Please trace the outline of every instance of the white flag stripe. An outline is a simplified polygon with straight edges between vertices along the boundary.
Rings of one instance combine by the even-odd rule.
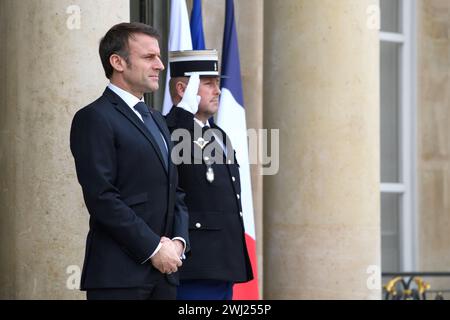
[[[192,50],[192,42],[189,21],[189,17],[185,0],[171,0],[170,27],[168,49],[169,51],[186,50]],[[165,116],[170,110],[173,104],[170,95],[169,87],[170,73],[170,66],[168,62],[166,67],[167,73],[163,109],[162,109]]]
[[[217,122],[218,126],[224,130],[229,137],[236,152],[237,160],[240,166],[241,192],[241,201],[242,205],[245,231],[249,236],[255,239],[255,228],[253,218],[253,208],[250,170],[248,152],[248,145],[246,125],[245,109],[235,100],[231,92],[226,88],[222,88],[220,103],[220,112],[218,113]]]

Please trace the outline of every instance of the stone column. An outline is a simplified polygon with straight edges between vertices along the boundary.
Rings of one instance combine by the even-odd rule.
[[[0,250],[0,299],[68,299],[85,298],[78,290],[69,290],[79,283],[79,270],[83,262],[88,215],[83,203],[81,189],[77,182],[74,165],[69,146],[70,126],[74,113],[100,95],[107,83],[98,54],[99,40],[110,27],[118,22],[129,21],[129,0],[55,0],[25,1],[3,0],[0,4],[1,49],[0,84]]]
[[[448,231],[450,222],[450,71],[450,2],[441,0],[419,0],[418,5],[418,67],[418,103],[417,107],[418,121],[418,179],[419,215],[418,219],[419,251],[419,270],[430,271],[448,271],[450,263],[450,258],[447,253],[450,245],[450,235]],[[450,279],[446,277],[425,279],[431,283],[431,289],[450,288]]]
[[[378,4],[377,0],[285,0],[287,1],[264,1],[264,128],[280,129],[280,169],[277,175],[265,177],[264,182],[264,290],[266,299],[379,299],[380,295],[379,138],[379,43],[377,26],[373,24]]]

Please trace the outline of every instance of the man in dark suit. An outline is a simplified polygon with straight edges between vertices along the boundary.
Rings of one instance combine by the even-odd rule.
[[[77,112],[72,123],[70,142],[79,181],[90,217],[81,283],[81,290],[87,290],[87,299],[175,299],[178,280],[178,269],[182,264],[181,259],[188,248],[188,217],[182,191],[177,189],[177,171],[169,156],[172,148],[170,134],[161,114],[146,106],[143,97],[144,93],[157,90],[160,71],[164,69],[160,56],[157,31],[148,25],[137,23],[123,23],[112,27],[100,42],[99,52],[106,76],[111,81],[100,98]]]
[[[177,290],[177,300],[204,299],[227,300],[232,299],[233,284],[250,281],[253,277],[250,261],[246,246],[240,194],[240,185],[239,166],[235,159],[235,153],[228,138],[223,130],[208,120],[218,111],[220,90],[219,85],[218,61],[217,50],[199,50],[197,51],[170,52],[170,65],[171,71],[170,90],[174,105],[166,118],[167,124],[174,140],[177,136],[189,138],[188,143],[182,139],[176,144],[174,155],[179,154],[180,158],[176,160],[179,176],[180,186],[186,193],[185,201],[189,212],[189,232],[191,247],[191,255],[180,269],[180,285]],[[188,146],[184,148],[177,148],[181,145]]]

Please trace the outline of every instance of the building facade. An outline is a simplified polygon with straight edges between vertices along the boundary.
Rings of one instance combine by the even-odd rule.
[[[450,2],[446,0],[284,0],[234,0],[248,128],[279,129],[279,171],[273,175],[260,175],[261,164],[252,166],[252,182],[256,227],[260,290],[264,299],[378,299],[382,297],[382,272],[417,271],[450,271],[450,234]],[[0,0],[0,75],[0,299],[82,299],[85,295],[77,290],[84,250],[88,219],[69,147],[70,123],[76,111],[100,95],[107,83],[97,53],[99,40],[112,25],[125,21],[150,21],[167,35],[168,5],[163,1],[90,0]],[[221,51],[225,1],[202,0],[206,46]],[[430,279],[433,287],[446,289],[450,281]],[[162,100],[156,95],[149,98],[157,107]],[[187,0],[189,10],[193,1]]]

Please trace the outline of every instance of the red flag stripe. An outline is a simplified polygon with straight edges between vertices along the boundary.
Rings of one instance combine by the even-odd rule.
[[[254,278],[254,279],[248,282],[244,283],[235,284],[233,288],[233,300],[259,300],[258,281],[257,263],[256,250],[256,241],[251,237],[247,234],[245,234],[245,237],[248,251],[251,262]]]

